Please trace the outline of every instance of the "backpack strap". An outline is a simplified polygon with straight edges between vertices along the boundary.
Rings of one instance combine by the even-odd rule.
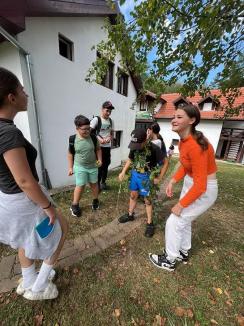
[[[96,134],[98,135],[101,129],[102,121],[101,122],[101,117],[100,116],[96,116],[96,117],[98,121],[96,129]]]
[[[74,158],[75,152],[75,148],[74,144],[75,142],[76,134],[72,135],[69,137],[69,150],[70,152],[73,156]]]

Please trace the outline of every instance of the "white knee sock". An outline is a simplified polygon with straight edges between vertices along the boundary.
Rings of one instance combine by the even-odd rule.
[[[43,291],[47,287],[49,280],[48,282],[48,278],[53,267],[53,265],[49,265],[44,262],[43,261],[41,268],[34,284],[33,283],[32,291],[35,292]]]
[[[37,274],[35,268],[35,263],[34,263],[30,266],[25,268],[21,268],[22,272],[23,280],[23,286],[25,289],[32,286],[36,280],[37,276]]]

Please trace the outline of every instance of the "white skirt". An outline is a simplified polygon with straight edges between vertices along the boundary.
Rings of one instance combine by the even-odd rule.
[[[25,193],[23,192],[16,194],[6,194],[0,191],[0,242],[9,245],[14,249],[23,248],[25,251],[25,256],[31,259],[47,259],[51,257],[56,250],[60,241],[62,234],[61,226],[57,218],[55,222],[53,231],[44,239],[40,238],[40,237],[34,228],[46,217],[42,208],[29,199]],[[43,186],[42,189],[46,196],[51,200],[51,199],[46,189]]]

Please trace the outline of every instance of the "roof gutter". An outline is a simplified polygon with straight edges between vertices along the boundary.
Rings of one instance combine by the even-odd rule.
[[[1,34],[13,45],[24,55],[26,63],[28,74],[28,78],[30,86],[30,96],[33,108],[34,113],[34,117],[37,129],[37,142],[38,150],[40,158],[41,170],[42,174],[43,182],[46,187],[49,187],[50,182],[49,182],[47,174],[45,167],[43,153],[41,138],[41,135],[40,122],[36,105],[35,96],[34,92],[32,74],[31,69],[30,58],[30,54],[21,46],[17,40],[4,29],[0,26],[0,34]]]

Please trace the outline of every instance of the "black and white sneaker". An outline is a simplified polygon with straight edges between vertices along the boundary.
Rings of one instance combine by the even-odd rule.
[[[167,270],[171,272],[175,270],[175,261],[172,262],[167,259],[165,254],[161,255],[157,255],[155,254],[149,253],[149,258],[150,260],[156,267]]]
[[[128,213],[123,215],[118,219],[119,223],[125,223],[130,221],[134,221],[135,217],[134,211],[132,214],[130,214]]]
[[[99,209],[99,200],[97,199],[93,199],[92,206],[92,210],[96,210]]]
[[[183,264],[187,264],[189,259],[189,255],[188,252],[184,253],[180,250],[179,252],[179,256],[175,259],[178,261],[182,262]]]
[[[81,216],[82,212],[80,207],[79,204],[72,204],[70,208],[70,209],[72,216],[79,217]]]

